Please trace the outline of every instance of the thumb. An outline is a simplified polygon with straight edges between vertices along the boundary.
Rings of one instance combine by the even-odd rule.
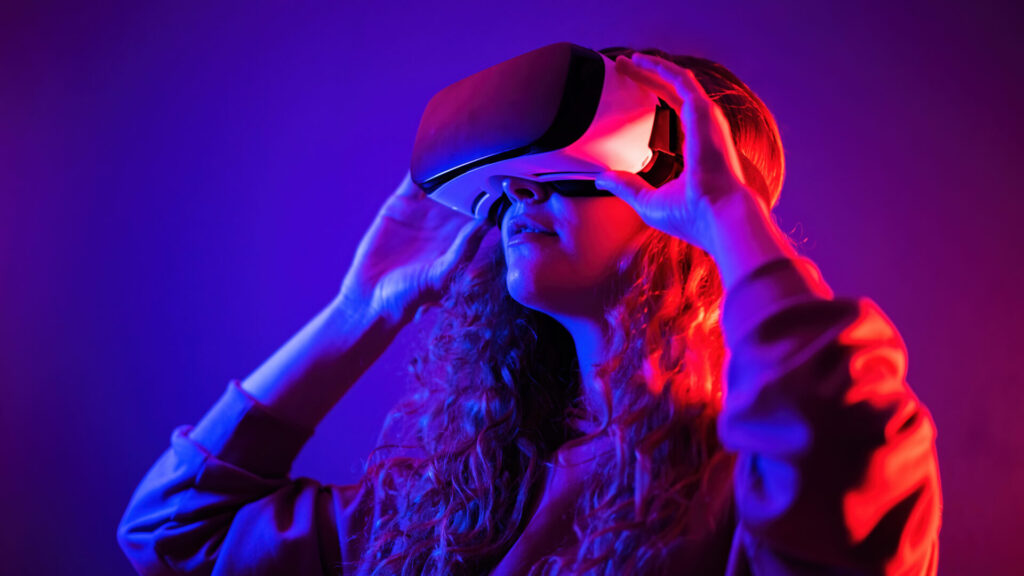
[[[440,258],[434,262],[432,278],[435,287],[444,289],[461,269],[469,265],[478,251],[483,239],[494,225],[483,219],[476,219],[463,226],[447,252]]]
[[[600,189],[608,191],[628,202],[634,210],[638,210],[646,197],[655,188],[638,175],[627,171],[612,170],[603,172],[595,178],[595,186]]]

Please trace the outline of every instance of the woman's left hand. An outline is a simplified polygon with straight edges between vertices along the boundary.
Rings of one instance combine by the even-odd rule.
[[[615,62],[617,69],[654,92],[678,112],[682,124],[684,168],[680,176],[655,189],[638,175],[623,171],[606,171],[595,179],[595,185],[625,200],[649,226],[675,236],[708,252],[712,245],[716,210],[741,193],[758,197],[746,184],[738,152],[735,147],[727,120],[722,110],[705,92],[691,71],[666,60],[636,52],[631,60],[621,55]],[[757,202],[766,211],[762,200]]]

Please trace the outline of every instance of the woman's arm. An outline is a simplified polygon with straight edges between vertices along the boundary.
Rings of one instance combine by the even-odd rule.
[[[304,477],[293,481],[287,477],[294,459],[322,419],[423,306],[440,301],[455,277],[471,262],[490,226],[486,220],[475,221],[429,199],[407,175],[384,203],[360,243],[336,298],[243,382],[232,381],[222,397],[195,426],[179,426],[171,436],[171,447],[156,461],[134,493],[117,531],[120,545],[139,572],[147,574],[196,573],[241,574],[332,574],[360,559],[364,529],[376,506],[367,485],[325,486]]]
[[[326,486],[307,478],[288,478],[294,459],[311,436],[317,423],[387,347],[399,327],[347,308],[335,300],[242,383],[235,380],[195,426],[178,426],[171,435],[171,446],[156,461],[136,489],[118,527],[118,543],[140,574],[281,574],[304,575],[335,574],[359,559],[363,530],[373,511],[373,493],[366,485]]]
[[[737,202],[716,215],[714,254],[728,287],[723,313],[723,325],[729,353],[726,376],[727,393],[718,429],[725,448],[738,454],[734,478],[739,520],[729,574],[825,573],[936,574],[941,514],[941,493],[935,443],[936,429],[930,414],[906,383],[907,349],[893,324],[870,298],[835,298],[812,261],[792,255],[781,234],[755,203]]]
[[[242,388],[260,402],[271,412],[301,428],[313,430],[351,387],[388,347],[401,329],[402,324],[388,321],[380,314],[371,314],[358,303],[348,303],[339,295],[241,383]]]
[[[751,192],[744,191],[725,196],[711,207],[713,225],[708,226],[709,234],[706,251],[712,256],[719,270],[724,289],[727,294],[737,282],[767,262],[781,258],[798,258],[797,254],[781,231]]]

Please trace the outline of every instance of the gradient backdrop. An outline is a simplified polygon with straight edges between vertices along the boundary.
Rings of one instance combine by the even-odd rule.
[[[808,239],[802,252],[815,260],[838,295],[870,295],[894,321],[910,349],[909,381],[936,419],[945,506],[941,574],[1011,574],[1024,565],[1024,444],[1020,238],[1022,144],[1021,19],[1009,3],[873,2],[558,2],[547,0],[484,6],[484,2],[388,3],[350,2],[305,6],[102,3],[93,8],[41,3],[0,7],[0,514],[0,556],[3,574],[131,574],[115,540],[115,528],[135,486],[168,443],[174,426],[195,422],[233,378],[244,378],[334,296],[363,230],[404,173],[421,110],[434,92],[465,75],[550,42],[568,40],[596,48],[612,45],[655,46],[720,60],[747,82],[777,116],[787,154],[787,177],[777,214],[784,228]],[[403,388],[411,327],[330,415],[300,457],[293,473],[335,483],[354,482],[386,412]]]

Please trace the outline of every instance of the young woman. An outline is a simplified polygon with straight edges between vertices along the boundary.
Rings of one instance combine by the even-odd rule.
[[[654,50],[608,49],[617,66],[675,107],[683,123],[685,168],[681,176],[654,190],[636,175],[609,171],[595,181],[614,197],[565,197],[541,183],[510,175],[501,184],[512,202],[499,231],[433,202],[406,177],[382,208],[360,244],[337,298],[244,381],[235,380],[197,425],[176,428],[171,443],[137,488],[117,532],[122,547],[140,573],[291,574],[936,574],[941,503],[933,420],[906,383],[907,349],[888,317],[869,298],[836,298],[811,261],[798,255],[770,215],[783,184],[783,154],[776,124],[766,107],[746,85],[718,63]],[[288,476],[293,461],[318,424],[401,330],[430,305],[440,308],[431,338],[411,364],[414,388],[390,413],[361,480],[353,485],[333,486]]]

